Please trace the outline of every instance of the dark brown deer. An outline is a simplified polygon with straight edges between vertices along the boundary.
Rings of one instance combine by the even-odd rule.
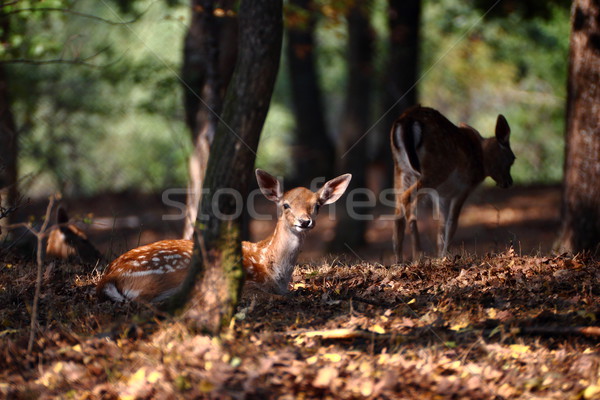
[[[509,143],[510,129],[506,120],[502,115],[498,115],[494,137],[484,138],[473,128],[463,123],[457,127],[439,112],[431,108],[417,106],[408,110],[395,121],[391,130],[391,145],[395,167],[396,211],[394,233],[394,246],[397,262],[402,262],[402,248],[407,218],[412,239],[412,254],[414,259],[420,255],[420,244],[416,218],[417,195],[426,193],[432,196],[434,207],[440,206],[441,218],[437,242],[439,257],[445,256],[458,224],[459,214],[468,195],[489,175],[500,187],[507,188],[513,184],[510,170],[515,158]]]

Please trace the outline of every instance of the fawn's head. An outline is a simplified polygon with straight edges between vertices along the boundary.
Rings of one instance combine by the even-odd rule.
[[[281,214],[280,218],[284,219],[288,228],[293,232],[300,233],[313,228],[315,225],[315,221],[319,208],[324,205],[333,203],[341,197],[347,188],[351,179],[351,174],[345,174],[326,182],[322,188],[315,192],[303,187],[299,187],[283,193],[281,185],[277,179],[263,170],[257,169],[256,174],[257,180],[261,191],[267,199],[276,203]]]
[[[497,121],[495,132],[495,136],[484,140],[483,146],[485,169],[486,176],[490,176],[496,183],[498,187],[506,188],[510,187],[513,182],[510,172],[511,167],[515,160],[515,156],[511,149],[509,140],[510,136],[510,128],[507,121],[503,115],[499,115]]]
[[[56,213],[57,227],[51,231],[48,237],[46,249],[47,256],[62,259],[66,259],[70,257],[77,257],[79,261],[85,264],[93,264],[102,259],[102,255],[89,241],[85,233],[74,224],[69,223],[69,217],[65,209],[61,206],[59,206]]]

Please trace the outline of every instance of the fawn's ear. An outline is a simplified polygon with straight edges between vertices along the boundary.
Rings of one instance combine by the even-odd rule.
[[[402,127],[400,121],[396,120],[392,126],[391,133],[391,139],[392,147],[397,150],[400,150],[402,147]]]
[[[509,145],[510,129],[508,122],[502,114],[499,114],[497,120],[495,135],[499,143],[505,145]]]
[[[63,224],[68,223],[69,219],[69,217],[65,209],[61,206],[59,206],[57,210],[57,223],[59,224]]]
[[[343,195],[347,188],[353,175],[349,174],[344,174],[329,181],[325,183],[323,187],[317,192],[318,196],[318,201],[320,205],[330,204],[335,202]]]
[[[260,169],[256,169],[255,173],[259,187],[264,196],[269,200],[275,202],[279,202],[283,195],[281,186],[278,180],[274,177],[265,171]]]

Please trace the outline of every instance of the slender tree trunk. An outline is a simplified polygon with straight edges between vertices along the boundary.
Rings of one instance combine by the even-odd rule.
[[[565,167],[562,210],[562,228],[557,247],[562,251],[578,252],[583,251],[597,252],[600,241],[600,111],[599,107],[600,101],[600,24],[600,3],[590,0],[575,0],[572,9],[572,30],[570,44],[567,110],[567,121]]]
[[[11,102],[8,79],[4,64],[0,63],[0,205],[4,208],[14,207],[17,200],[17,167],[18,139],[16,126],[11,106]],[[2,42],[6,41],[9,34],[10,26],[8,17],[0,14],[0,23],[2,26]],[[4,231],[1,227],[10,224],[10,216],[0,219],[0,236],[7,233],[5,229]]]
[[[214,1],[210,0],[191,0],[192,17],[190,27],[186,36],[184,46],[184,56],[182,73],[184,81],[184,99],[187,124],[191,132],[194,149],[189,161],[189,179],[186,206],[186,213],[183,236],[189,240],[192,236],[201,195],[202,182],[205,174],[211,145],[215,134],[216,123],[221,112],[223,98],[235,66],[237,51],[237,18],[227,14],[232,12],[233,0]],[[217,17],[214,12],[218,8],[226,13]]]
[[[240,29],[239,58],[225,101],[223,122],[219,124],[211,151],[204,186],[210,192],[204,195],[198,220],[200,231],[196,239],[192,264],[181,295],[176,297],[172,307],[181,307],[187,298],[192,295],[185,312],[185,316],[199,327],[215,333],[228,324],[236,307],[243,282],[241,243],[241,212],[243,201],[247,196],[249,182],[254,179],[254,164],[260,135],[267,113],[279,65],[283,29],[281,0],[244,0],[241,4],[239,16]]]
[[[388,40],[389,50],[388,62],[383,87],[383,112],[387,112],[379,124],[378,130],[382,134],[377,142],[376,163],[382,165],[386,172],[384,186],[393,187],[393,167],[392,157],[389,145],[389,131],[394,121],[403,111],[417,103],[418,94],[416,84],[418,78],[419,62],[419,35],[421,12],[421,0],[388,0],[388,20],[390,35]]]
[[[357,218],[352,213],[350,200],[365,201],[364,195],[352,195],[352,190],[366,187],[366,141],[360,140],[369,128],[370,105],[373,43],[373,32],[370,25],[368,11],[370,2],[364,2],[350,10],[348,17],[348,28],[349,32],[348,47],[348,63],[349,69],[347,90],[344,110],[340,128],[338,167],[340,173],[352,173],[352,179],[348,192],[350,192],[346,202],[347,206],[341,208],[338,213],[339,219],[336,229],[336,236],[331,246],[332,251],[348,251],[348,246],[352,248],[364,244],[364,237],[367,220]],[[353,211],[357,214],[367,214],[369,209],[353,207]]]
[[[335,148],[327,133],[318,73],[315,64],[315,43],[314,39],[315,17],[314,13],[310,8],[311,0],[291,0],[291,4],[296,6],[309,15],[306,23],[288,27],[288,41],[287,52],[296,125],[296,141],[293,155],[295,162],[295,185],[308,185],[307,179],[312,179],[316,177],[331,177],[334,173]]]

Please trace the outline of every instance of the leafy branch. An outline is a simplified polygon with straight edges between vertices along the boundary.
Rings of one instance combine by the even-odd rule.
[[[69,14],[84,18],[95,20],[110,25],[125,25],[133,23],[137,21],[147,12],[149,8],[148,8],[128,21],[114,21],[110,20],[94,15],[72,10],[67,8],[45,7],[40,7],[38,8],[33,7],[29,8],[21,8],[6,12],[1,13],[0,16],[2,17],[29,12],[60,12],[65,14]]]
[[[0,64],[16,64],[16,63],[37,65],[60,64],[82,65],[95,68],[103,68],[116,63],[122,58],[120,57],[115,60],[108,63],[102,65],[98,65],[93,63],[87,62],[93,59],[108,50],[110,46],[106,46],[97,52],[89,56],[81,58],[77,58],[69,59],[62,58],[39,60],[20,58],[4,60],[0,61]]]

